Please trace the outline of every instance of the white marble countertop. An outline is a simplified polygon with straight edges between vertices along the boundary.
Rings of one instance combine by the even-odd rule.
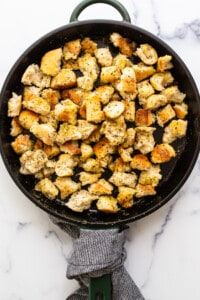
[[[200,287],[199,283],[200,273],[200,160],[198,160],[191,175],[185,184],[175,197],[163,207],[154,213],[143,219],[131,224],[126,245],[128,255],[125,265],[130,274],[141,290],[146,300],[200,300]],[[67,258],[72,249],[72,239],[54,225],[46,214],[30,202],[19,190],[10,178],[0,158],[0,160],[0,296],[0,300],[63,300],[77,288],[78,284],[73,280],[66,279]],[[170,45],[183,59],[193,75],[199,89],[200,87],[199,57],[200,49],[200,2],[195,0],[186,1],[176,0],[161,1],[157,0],[120,0],[129,12],[133,24],[148,30],[157,35]],[[0,37],[1,41],[0,64],[0,89],[11,67],[24,50],[37,39],[48,32],[67,23],[73,10],[80,1],[76,0],[59,0],[55,1],[41,0],[29,1],[21,0],[15,1],[7,0],[0,3]],[[118,13],[112,8],[101,4],[90,7],[81,14],[80,19],[102,18],[121,19]]]

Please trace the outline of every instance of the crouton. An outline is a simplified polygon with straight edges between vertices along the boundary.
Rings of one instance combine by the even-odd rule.
[[[88,138],[89,138],[89,137],[92,133],[93,132],[94,132],[96,128],[97,130],[97,126],[86,120],[78,120],[78,128],[82,136],[82,140],[84,140]]]
[[[170,84],[174,81],[174,76],[173,78],[172,74],[168,71],[164,72],[158,72],[151,76],[150,81],[153,87],[156,91],[160,91],[164,90],[165,87]]]
[[[12,96],[8,101],[8,117],[14,117],[18,116],[21,110],[22,104],[22,97],[21,95],[17,95],[17,94],[13,92],[12,95]]]
[[[135,53],[142,61],[144,63],[147,65],[153,65],[157,62],[158,56],[157,52],[152,46],[147,43],[143,44],[141,44],[139,48],[136,49]]]
[[[94,195],[91,195],[88,191],[84,190],[80,190],[80,191],[73,193],[73,194],[68,201],[67,203],[66,201],[66,206],[72,210],[76,212],[82,212],[90,208],[92,202],[97,199],[98,196]]]
[[[104,84],[112,83],[120,78],[120,70],[116,67],[118,66],[109,66],[107,67],[103,67],[101,68],[100,79],[101,83]]]
[[[120,156],[124,162],[130,162],[132,159],[131,155],[133,152],[133,147],[125,148],[124,148],[121,146],[118,147],[118,152]]]
[[[30,129],[34,122],[38,122],[39,120],[39,116],[35,112],[28,110],[22,110],[18,118],[19,124],[24,128],[28,130],[30,130]]]
[[[175,112],[171,105],[169,104],[167,105],[163,108],[158,111],[157,112],[156,114],[157,122],[161,127],[165,127],[163,126],[170,120],[176,116]]]
[[[153,164],[149,161],[148,157],[143,154],[138,154],[134,155],[130,163],[130,166],[132,169],[136,169],[141,171],[146,170],[148,170],[152,165]]]
[[[94,53],[97,48],[97,43],[96,43],[89,38],[90,37],[85,37],[81,42],[82,50],[86,53],[90,54],[94,54]]]
[[[154,147],[155,143],[154,136],[153,138],[153,133],[155,130],[155,128],[153,127],[148,127],[142,126],[140,127],[136,127],[136,134],[134,146],[135,149],[140,151],[144,155],[152,151]]]
[[[42,72],[37,64],[32,64],[28,66],[22,76],[21,81],[25,86],[29,86],[33,85],[40,88],[46,88],[50,87],[51,77],[48,75],[46,75]]]
[[[34,151],[29,150],[23,153],[20,158],[20,162],[23,167],[30,172],[30,174],[35,174],[45,167],[45,165],[48,160],[46,153],[42,150],[39,149]]]
[[[154,94],[150,96],[146,99],[146,101],[143,106],[145,108],[143,109],[152,110],[156,110],[160,107],[166,105],[168,101],[166,96],[161,94]]]
[[[157,164],[158,165],[153,165],[149,168],[147,170],[143,170],[140,174],[138,181],[139,184],[146,185],[150,185],[154,187],[156,187],[161,179],[162,179],[161,170],[159,165]]]
[[[29,100],[23,101],[23,107],[34,112],[38,114],[45,115],[46,115],[50,112],[51,108],[49,102],[45,99],[41,97],[37,97]]]
[[[144,109],[141,108],[136,111],[135,118],[135,122],[137,126],[148,126],[152,125],[155,121],[155,116],[150,110]]]
[[[55,106],[59,101],[61,97],[60,92],[58,90],[54,90],[54,89],[49,88],[47,89],[42,90],[41,95],[42,98],[46,99],[49,103],[52,110],[54,110]]]
[[[89,157],[87,160],[80,164],[80,166],[85,170],[83,171],[94,173],[101,173],[102,171],[102,169],[98,160]]]
[[[81,150],[79,146],[79,144],[77,140],[73,140],[75,141],[68,141],[63,144],[59,145],[59,148],[61,152],[66,153],[72,155],[79,155],[81,154]]]
[[[101,108],[101,104],[99,96],[98,96],[94,94],[90,94],[92,95],[88,97],[86,101],[86,120],[90,122],[98,123],[103,121],[105,119],[105,115]]]
[[[139,104],[143,106],[145,104],[146,100],[149,96],[153,95],[155,91],[154,90],[154,89],[149,81],[150,80],[144,80],[142,81],[138,83],[137,82],[137,86],[138,94]]]
[[[59,190],[60,194],[60,198],[63,200],[67,198],[70,195],[77,192],[81,188],[81,184],[79,183],[77,183],[70,178],[72,177],[68,177],[69,176],[65,177],[57,177],[54,183],[55,185]]]
[[[55,105],[55,118],[60,122],[67,122],[72,125],[76,125],[77,121],[78,105],[77,105],[72,101],[69,99],[65,99],[67,100],[64,100]]]
[[[103,122],[100,133],[105,134],[105,137],[109,140],[110,144],[114,146],[119,145],[123,143],[125,139],[126,130],[126,126],[123,115],[122,117],[121,115],[119,118],[107,120]]]
[[[121,204],[119,205],[125,208],[129,208],[133,206],[134,202],[134,196],[136,192],[137,191],[133,188],[128,187],[124,186],[122,186],[118,188],[119,190],[119,192],[117,196],[117,200],[118,204]]]
[[[61,151],[59,147],[56,145],[52,145],[52,146],[44,144],[43,146],[43,150],[46,154],[48,157],[48,159],[51,159],[55,157],[59,154],[60,154],[60,150]]]
[[[111,101],[104,107],[103,111],[105,112],[106,117],[113,119],[114,119],[120,116],[124,111],[125,107],[123,102],[119,101]]]
[[[178,138],[181,138],[185,136],[186,134],[188,121],[187,120],[183,120],[179,119],[180,120],[172,120],[169,125],[165,127],[163,137],[163,143],[171,143]]]
[[[182,102],[181,104],[175,104],[173,107],[174,110],[176,114],[177,118],[181,119],[185,119],[185,118],[188,113],[188,105],[186,103]]]
[[[158,57],[157,64],[157,68],[158,72],[162,72],[173,68],[173,63],[171,62],[172,60],[172,56],[170,55],[163,55],[165,56]]]
[[[23,132],[23,128],[21,126],[19,122],[18,117],[13,117],[11,121],[10,135],[14,137],[18,135]]]
[[[60,154],[57,161],[56,160],[55,168],[55,172],[57,176],[61,177],[68,176],[72,176],[74,173],[74,168],[77,164],[77,162],[74,158],[74,157],[68,154]]]
[[[163,144],[157,144],[151,153],[151,161],[156,164],[157,163],[163,163],[167,162],[171,160],[171,158],[176,156],[176,153],[173,147],[170,145],[166,143],[161,143]]]
[[[131,171],[130,164],[128,162],[124,162],[122,158],[120,157],[116,158],[113,162],[110,163],[108,167],[109,167],[109,169],[113,172],[126,172],[124,173],[128,172],[127,173]]]
[[[167,98],[167,102],[170,103],[178,103],[178,104],[182,103],[186,96],[186,94],[181,92],[176,84],[175,86],[171,86],[164,89],[161,93],[163,95]]]
[[[73,59],[77,59],[78,56],[81,50],[81,43],[80,39],[75,39],[77,40],[70,41],[65,43],[64,47],[63,48],[63,55],[65,60]]]
[[[117,213],[119,210],[117,203],[117,200],[112,196],[102,195],[104,196],[99,196],[98,200],[96,204],[99,211],[101,211],[105,213]]]
[[[109,141],[106,137],[102,137],[98,142],[94,144],[93,148],[94,154],[95,154],[97,158],[101,160],[102,159],[109,154],[111,154],[115,153],[116,149],[116,147],[111,145]]]
[[[44,196],[50,200],[53,200],[58,196],[59,192],[58,190],[52,181],[48,178],[45,178],[41,180],[35,185],[35,190],[42,193]]]
[[[23,100],[26,101],[31,100],[29,99],[40,97],[41,93],[41,91],[42,89],[38,87],[34,86],[25,86],[23,92]]]
[[[63,144],[68,141],[73,140],[78,140],[82,138],[82,135],[78,127],[74,125],[69,124],[65,122],[65,123],[60,124],[60,126],[57,134],[56,141],[57,143],[62,144]]]
[[[115,83],[115,88],[119,91],[120,95],[126,100],[133,100],[137,97],[136,80],[135,72],[133,68],[134,67],[127,67],[125,68],[124,68],[120,77],[120,78],[116,85]]]
[[[113,44],[114,46],[119,48],[121,53],[129,57],[133,55],[134,45],[134,44],[130,42],[127,38],[122,37],[119,33],[118,33],[115,32],[110,35],[110,40]]]
[[[48,124],[40,124],[36,122],[34,122],[30,129],[31,134],[32,133],[45,144],[52,146],[54,143],[57,135],[55,129],[52,125],[47,123]]]
[[[81,182],[82,186],[83,186],[87,185],[92,184],[98,181],[98,180],[101,175],[101,173],[92,173],[83,171],[79,173],[79,178]]]
[[[21,134],[16,137],[16,138],[12,143],[11,141],[11,145],[13,149],[17,154],[21,154],[27,151],[32,149],[33,143],[33,142],[30,138],[30,136],[26,134],[24,135],[25,134]]]
[[[110,48],[97,48],[94,53],[97,59],[98,63],[102,66],[107,67],[112,65],[112,61],[113,59],[112,55],[109,49]]]
[[[114,185],[118,187],[123,186],[127,186],[133,188],[135,187],[137,180],[137,175],[133,172],[129,173],[123,172],[117,172],[115,171],[109,179],[109,182],[113,183]]]
[[[156,192],[155,188],[151,185],[144,185],[139,183],[137,184],[135,189],[136,189],[135,197],[138,198],[144,197],[147,196],[151,196],[156,194]]]
[[[56,76],[59,72],[61,68],[61,60],[63,55],[62,50],[62,48],[56,48],[58,49],[54,49],[47,52],[42,56],[40,67],[41,70],[44,74],[52,76]]]
[[[102,104],[105,105],[109,102],[114,92],[114,88],[112,86],[108,85],[104,85],[97,87],[95,90],[95,92],[98,96],[99,97]]]
[[[133,147],[135,140],[135,132],[136,134],[135,128],[134,128],[131,127],[127,129],[125,134],[125,138],[122,144],[123,149],[124,148]]]
[[[51,84],[51,88],[56,89],[61,89],[74,87],[76,85],[77,81],[76,75],[74,71],[69,69],[64,69],[64,68],[60,70],[57,75],[52,78]]]
[[[113,186],[107,181],[103,178],[100,179],[96,182],[90,185],[88,189],[89,193],[93,195],[99,195],[97,196],[104,195],[111,195],[113,190]]]
[[[92,155],[93,157],[94,152],[92,146],[84,143],[81,143],[80,149],[81,151],[81,160],[84,161],[91,157]]]
[[[133,65],[133,70],[134,68],[136,78],[136,82],[139,82],[143,80],[148,78],[149,76],[153,75],[156,71],[154,67],[152,66],[148,66],[142,63],[138,63],[138,64]]]

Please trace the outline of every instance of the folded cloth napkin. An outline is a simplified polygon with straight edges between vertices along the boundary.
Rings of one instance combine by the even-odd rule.
[[[79,228],[78,226],[69,224],[53,217],[51,217],[52,221],[73,238],[74,238],[74,246],[73,251],[68,260],[67,275],[67,279],[75,279],[79,282],[80,288],[65,300],[88,300],[88,295],[89,277],[100,277],[106,274],[111,274],[112,288],[112,300],[144,300],[144,298],[136,285],[124,267],[124,262],[126,258],[126,251],[124,247],[128,227],[121,228],[101,229],[96,230]]]

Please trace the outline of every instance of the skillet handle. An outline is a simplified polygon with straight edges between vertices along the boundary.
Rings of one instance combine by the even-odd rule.
[[[116,0],[83,0],[74,10],[72,13],[70,18],[70,22],[78,21],[78,18],[81,12],[86,8],[91,5],[98,3],[102,3],[107,4],[115,8],[121,15],[123,19],[123,21],[127,21],[127,22],[131,23],[131,19],[129,14],[125,7],[119,2]]]
[[[89,286],[89,300],[111,300],[112,298],[111,293],[112,295],[111,286],[111,274],[106,274],[101,277],[93,278],[90,277]]]

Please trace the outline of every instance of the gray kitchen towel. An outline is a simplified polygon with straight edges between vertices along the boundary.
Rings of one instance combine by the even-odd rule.
[[[88,293],[89,277],[99,277],[105,274],[111,274],[112,288],[112,300],[144,300],[144,298],[136,285],[124,267],[124,262],[126,258],[126,252],[124,245],[126,239],[127,227],[122,229],[117,228],[96,230],[79,228],[78,226],[69,224],[66,223],[51,217],[52,221],[68,234],[74,239],[74,244],[73,251],[68,259],[67,276],[68,279],[75,279],[79,282],[80,288],[65,300],[88,300]]]

